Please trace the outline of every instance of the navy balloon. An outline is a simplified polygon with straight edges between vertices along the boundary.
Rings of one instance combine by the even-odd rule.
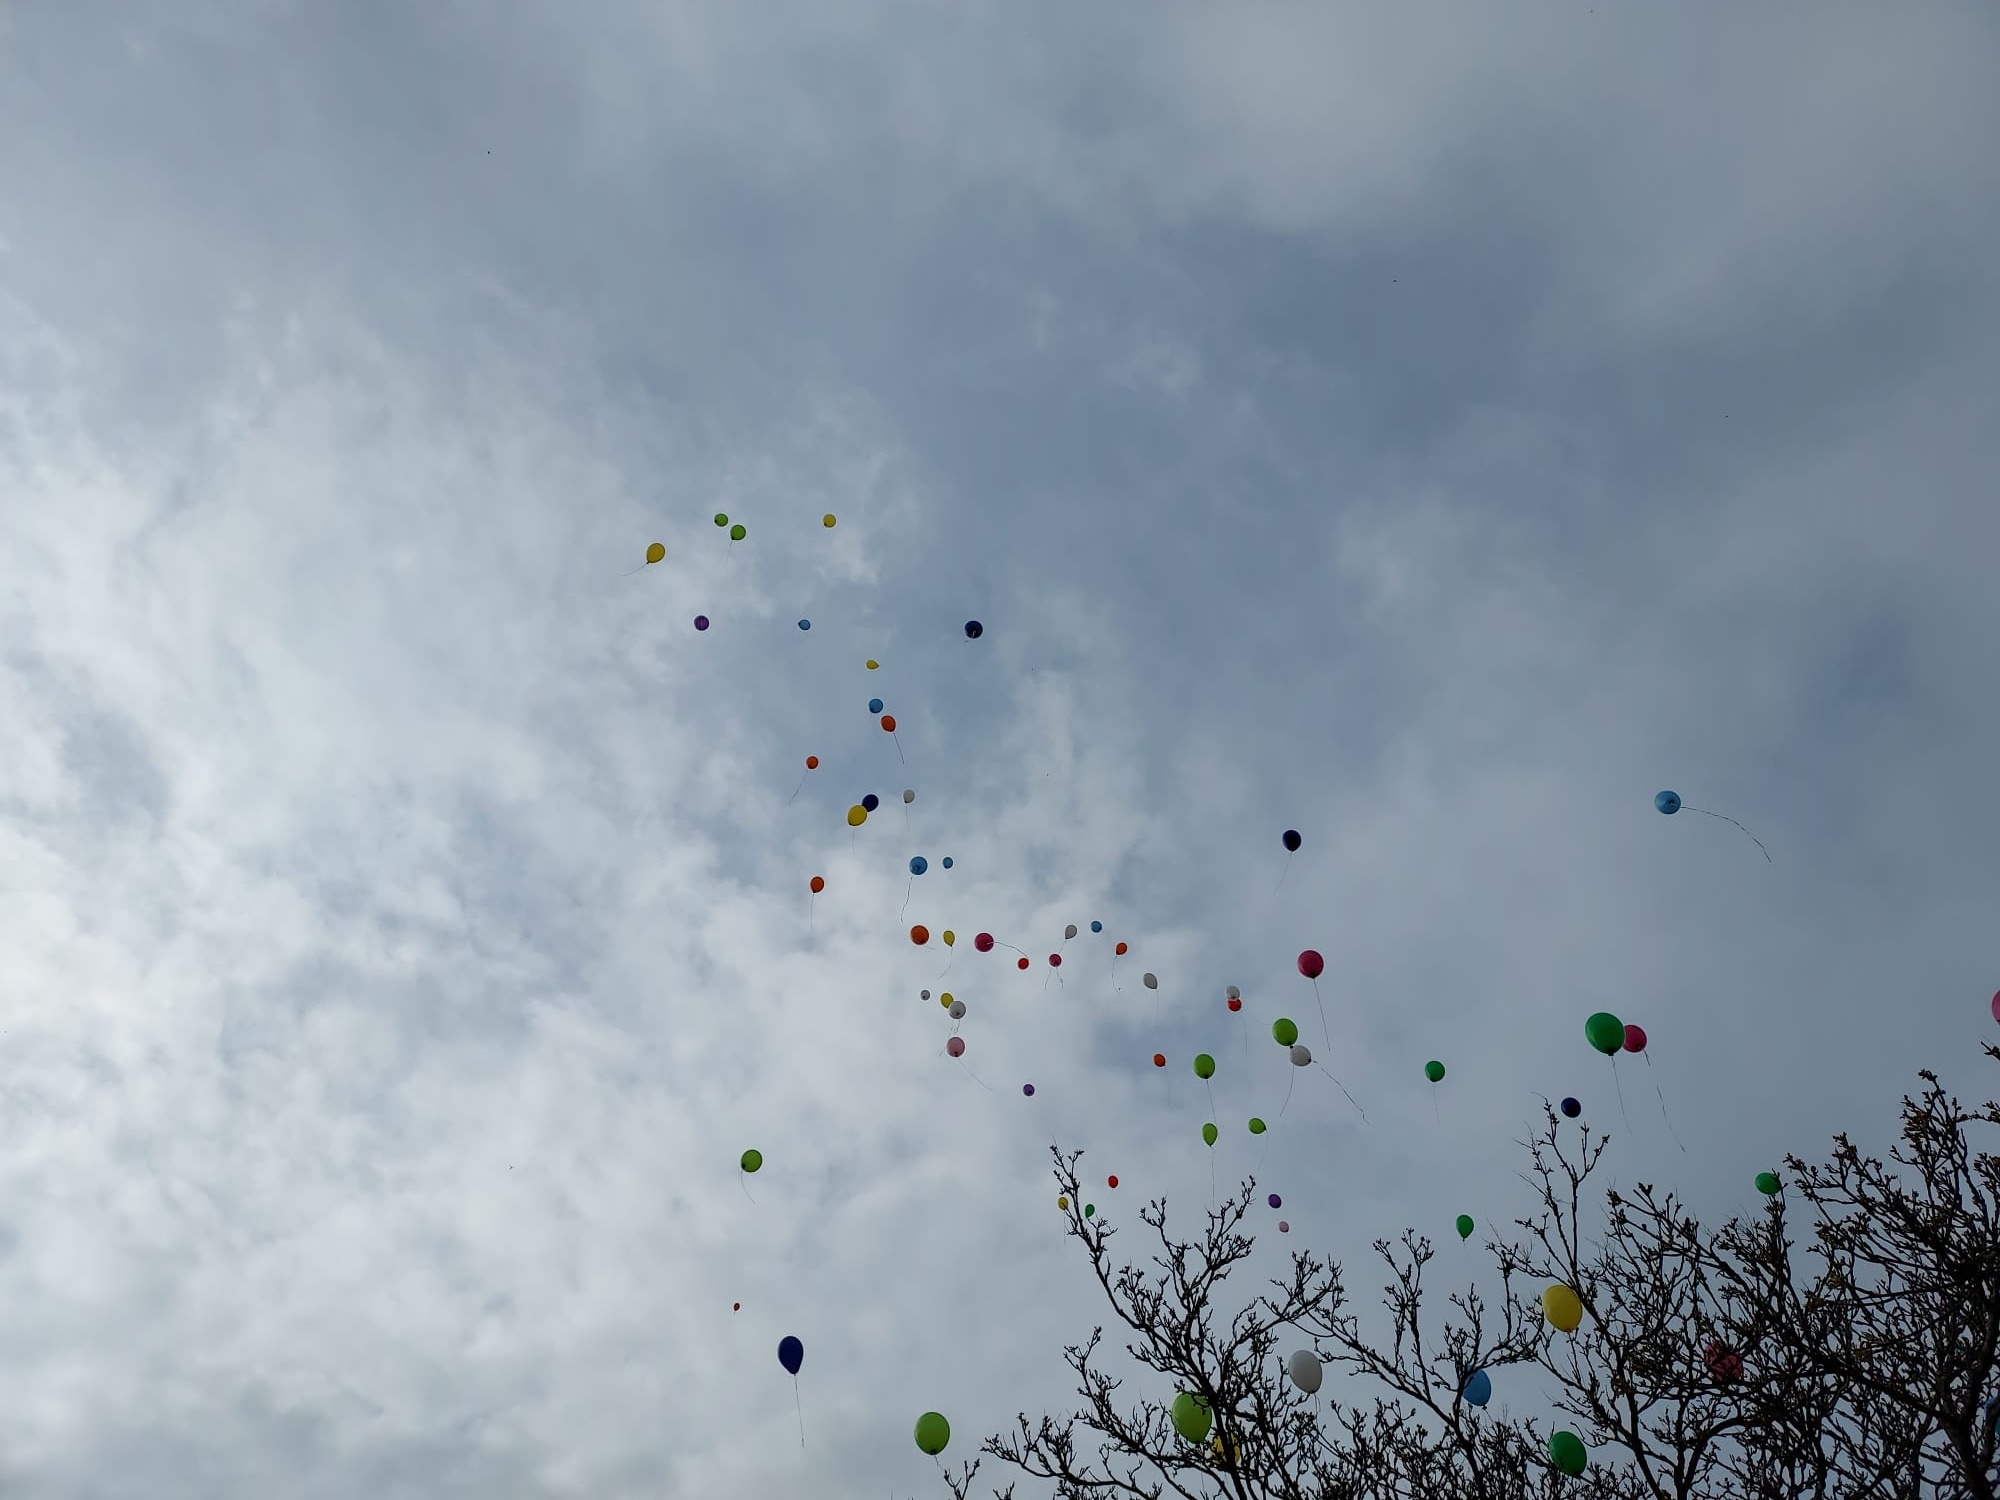
[[[953,857],[947,856],[942,861],[942,867],[948,870],[953,867]]]
[[[966,623],[964,630],[967,639],[978,639],[983,633],[983,626],[978,620],[971,620]]]
[[[909,869],[912,876],[924,874],[928,867],[926,859],[921,856],[914,856],[909,863]]]
[[[1301,835],[1295,830],[1287,830],[1283,833],[1282,841],[1285,848],[1291,852],[1295,852],[1301,847],[1302,841]]]
[[[797,1376],[802,1366],[804,1352],[802,1342],[795,1336],[786,1336],[778,1346],[778,1359],[787,1372]]]
[[[868,704],[868,711],[872,714],[879,714],[883,711],[884,705],[883,701],[879,698],[872,698]]]
[[[1575,1097],[1566,1097],[1561,1101],[1560,1108],[1564,1117],[1575,1118],[1580,1115],[1581,1107],[1580,1103]]]
[[[1680,809],[1682,802],[1677,793],[1671,790],[1663,790],[1656,794],[1654,804],[1658,812],[1665,815],[1672,815]]]
[[[1465,1400],[1472,1405],[1484,1408],[1488,1403],[1492,1394],[1491,1379],[1484,1370],[1475,1370],[1467,1380],[1462,1393]]]
[[[878,809],[880,802],[876,794],[871,793],[864,796],[861,804],[865,810],[872,812]]]
[[[798,628],[802,631],[807,631],[811,628],[809,619],[801,618],[798,622]]]
[[[1093,920],[1090,925],[1092,933],[1101,933],[1103,929],[1101,921],[1097,920]]]

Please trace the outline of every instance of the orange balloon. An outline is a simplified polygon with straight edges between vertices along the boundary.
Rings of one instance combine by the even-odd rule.
[[[915,944],[921,946],[927,943],[930,935],[927,927],[921,924],[911,926],[910,933],[911,940]]]
[[[1166,1065],[1166,1059],[1163,1053],[1155,1053],[1153,1056],[1154,1065],[1159,1068],[1164,1068]]]
[[[1115,950],[1115,954],[1122,956],[1128,951],[1126,943],[1122,941],[1116,944]]]
[[[815,894],[822,892],[825,884],[823,877],[816,875],[810,879],[810,889]]]
[[[889,714],[885,714],[880,718],[881,726],[885,732],[894,732],[896,728],[896,722],[894,716]]]
[[[805,766],[809,770],[818,768],[819,761],[817,755],[809,755],[805,761]]]

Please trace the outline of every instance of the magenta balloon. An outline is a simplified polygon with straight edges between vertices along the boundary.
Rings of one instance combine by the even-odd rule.
[[[1297,966],[1300,973],[1309,979],[1316,979],[1324,972],[1324,961],[1322,955],[1315,950],[1307,949],[1300,953],[1297,960]]]
[[[962,1038],[954,1036],[948,1040],[946,1049],[949,1055],[954,1058],[961,1057],[965,1049],[965,1043]]]
[[[2000,991],[1996,991],[1992,1001],[1991,1009],[1996,1022],[2000,1022]]]
[[[1647,1035],[1643,1028],[1635,1024],[1627,1024],[1624,1028],[1623,1049],[1629,1053],[1643,1053],[1647,1046]]]

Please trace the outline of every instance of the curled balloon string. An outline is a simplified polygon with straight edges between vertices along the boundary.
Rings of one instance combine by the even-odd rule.
[[[899,925],[906,913],[915,878],[913,873],[906,886],[906,897],[899,914]]]
[[[1316,1062],[1315,1065],[1332,1080],[1367,1124],[1368,1120],[1365,1110],[1358,1103],[1347,1089],[1345,1085],[1322,1064]]]
[[[1731,823],[1745,833],[1764,855],[1768,862],[1772,862],[1768,849],[1737,820],[1721,814],[1682,803],[1680,808],[1702,813]]]
[[[739,1185],[742,1189],[747,1200],[751,1202],[754,1207],[756,1200],[748,1193],[747,1184],[747,1176],[743,1172],[739,1170]]]
[[[1670,1134],[1675,1140],[1678,1147],[1685,1154],[1687,1150],[1673,1126],[1664,1101],[1664,1095],[1656,1078],[1655,1080],[1656,1096],[1658,1097],[1664,1122],[1668,1124]],[[1650,1073],[1650,1057],[1648,1052],[1641,1052],[1642,1057],[1645,1061]]]

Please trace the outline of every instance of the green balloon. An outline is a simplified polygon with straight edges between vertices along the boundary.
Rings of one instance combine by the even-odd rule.
[[[730,527],[729,533],[731,540],[743,540],[747,535],[747,529],[743,524],[739,523]]]
[[[1758,1173],[1755,1179],[1755,1185],[1758,1191],[1767,1196],[1774,1196],[1780,1191],[1781,1185],[1780,1180],[1777,1175],[1768,1171]]]
[[[948,1421],[942,1414],[933,1411],[924,1413],[916,1422],[914,1432],[915,1441],[920,1450],[928,1455],[935,1456],[943,1452],[949,1442],[950,1428]]]
[[[1588,1042],[1595,1049],[1609,1056],[1614,1056],[1623,1046],[1625,1032],[1623,1023],[1614,1015],[1608,1012],[1600,1012],[1592,1015],[1586,1020],[1585,1031]]]
[[[1209,1433],[1212,1420],[1211,1410],[1205,1399],[1195,1393],[1182,1392],[1175,1398],[1171,1410],[1171,1420],[1176,1430],[1183,1439],[1191,1443],[1200,1443]]]
[[[1205,1143],[1211,1147],[1215,1146],[1219,1133],[1217,1127],[1213,1122],[1203,1124],[1202,1135]]]
[[[1204,1053],[1196,1056],[1193,1061],[1193,1067],[1197,1076],[1205,1080],[1212,1078],[1216,1070],[1216,1064],[1214,1059],[1211,1055]]]
[[[1424,1073],[1428,1080],[1434,1083],[1440,1082],[1444,1078],[1446,1070],[1441,1061],[1433,1060],[1426,1063]]]
[[[1265,1121],[1258,1117],[1252,1117],[1248,1123],[1248,1131],[1253,1135],[1260,1135],[1266,1131],[1267,1127]]]
[[[760,1151],[753,1149],[744,1151],[740,1160],[741,1170],[747,1173],[756,1173],[764,1162]]]
[[[1086,1204],[1084,1211],[1086,1218],[1094,1218],[1094,1204]]]
[[[1461,1214],[1457,1218],[1455,1224],[1459,1237],[1463,1240],[1469,1238],[1475,1228],[1474,1220],[1468,1215]]]
[[[1272,1024],[1272,1035],[1279,1045],[1289,1047],[1297,1042],[1299,1034],[1296,1024],[1288,1018],[1280,1018]]]
[[[1576,1434],[1566,1429],[1553,1433],[1549,1440],[1549,1450],[1551,1458],[1557,1468],[1566,1475],[1573,1477],[1581,1475],[1587,1466],[1587,1455],[1583,1444]]]
[[[718,512],[713,518],[715,524],[719,529],[728,526],[728,518],[726,514]]]

